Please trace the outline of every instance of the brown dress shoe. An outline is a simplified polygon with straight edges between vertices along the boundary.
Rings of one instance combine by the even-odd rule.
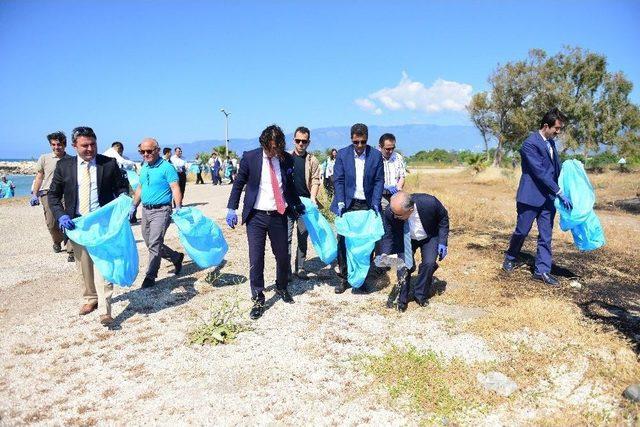
[[[105,326],[108,326],[112,324],[114,320],[110,315],[101,315],[100,318],[100,323]]]
[[[80,315],[86,315],[97,309],[98,304],[97,303],[85,304],[81,307],[81,308],[79,312]]]

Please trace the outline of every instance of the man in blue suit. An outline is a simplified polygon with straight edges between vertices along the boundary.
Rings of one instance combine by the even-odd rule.
[[[235,228],[238,222],[237,210],[242,191],[245,190],[242,217],[242,223],[246,224],[249,250],[250,272],[250,283],[253,305],[249,316],[254,320],[260,318],[264,311],[264,255],[266,238],[268,234],[276,261],[276,294],[287,303],[295,302],[287,289],[289,268],[288,243],[288,224],[287,215],[297,216],[304,213],[304,208],[295,190],[293,178],[293,157],[285,151],[285,137],[281,128],[272,124],[264,130],[259,139],[261,147],[244,153],[229,197],[226,221],[230,228]]]
[[[367,145],[368,135],[368,129],[366,125],[358,123],[351,126],[351,135],[352,145],[339,150],[334,165],[334,196],[330,209],[338,216],[350,211],[373,209],[379,215],[384,182],[384,173],[382,156],[380,152]],[[342,280],[340,285],[336,286],[335,293],[343,293],[348,288],[347,273],[346,249],[344,236],[338,235],[338,263]]]
[[[406,269],[398,269],[398,280],[400,287],[398,306],[398,310],[402,312],[406,311],[409,299],[410,279],[411,275],[416,269],[413,256],[418,247],[421,252],[421,262],[418,267],[418,276],[414,294],[415,301],[421,306],[426,306],[429,298],[433,295],[433,275],[438,267],[437,258],[441,261],[447,256],[448,248],[449,221],[448,212],[441,202],[434,196],[423,193],[410,194],[403,191],[399,191],[390,198],[390,203],[383,213],[385,233],[380,243],[380,253],[384,255],[396,254],[404,261]]]
[[[555,286],[559,284],[558,279],[551,275],[552,257],[551,245],[552,233],[555,211],[554,201],[557,196],[568,210],[572,208],[571,202],[561,191],[558,185],[558,179],[560,171],[560,161],[554,139],[561,131],[568,118],[555,107],[545,114],[541,121],[539,131],[532,133],[524,142],[520,151],[522,168],[522,173],[516,198],[518,215],[516,227],[511,239],[502,267],[504,271],[511,273],[515,269],[516,259],[531,228],[534,220],[536,220],[539,234],[538,239],[534,275],[534,279],[540,280],[549,285]]]

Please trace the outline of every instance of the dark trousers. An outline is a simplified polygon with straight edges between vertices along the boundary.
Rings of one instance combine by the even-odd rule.
[[[347,264],[346,251],[345,238],[341,235],[337,235],[338,247],[338,252],[337,254],[339,269],[342,276],[342,283],[347,285],[348,281],[347,279],[348,275]],[[366,210],[370,208],[367,202],[355,199],[354,198],[351,204],[344,212],[344,213],[353,211]]]
[[[411,240],[412,250],[413,255],[419,247],[421,254],[421,262],[418,267],[418,276],[417,281],[414,287],[414,297],[416,301],[424,301],[432,294],[433,276],[438,267],[436,261],[438,253],[438,237],[434,236],[421,240]],[[411,275],[416,269],[415,260],[412,267],[407,271],[405,280],[398,280],[402,285],[400,290],[399,299],[399,303],[407,304],[409,300],[410,282]],[[403,254],[399,254],[403,258]]]
[[[204,180],[203,179],[202,174],[203,173],[199,172],[197,174],[196,184],[204,184]]]
[[[212,181],[213,185],[216,185],[221,184],[221,180],[220,176],[219,169],[212,169]]]
[[[246,223],[249,250],[250,272],[250,283],[252,299],[264,301],[264,262],[266,238],[268,234],[271,245],[271,248],[276,260],[276,288],[281,290],[286,288],[288,280],[289,265],[289,261],[287,245],[287,216],[278,214],[277,212],[268,213],[261,211],[253,210]]]
[[[296,274],[299,270],[304,270],[304,263],[306,259],[308,244],[308,239],[309,233],[302,218],[298,218],[296,219],[291,216],[288,216],[288,249],[289,261],[291,258],[291,249],[293,237],[293,229],[296,228],[297,232],[297,247],[295,261],[295,270]]]
[[[178,183],[183,199],[185,193],[186,183],[187,179],[186,172],[178,172]]]
[[[552,259],[552,252],[551,248],[553,224],[556,211],[552,201],[548,201],[542,206],[538,207],[532,206],[522,203],[517,203],[517,210],[518,216],[515,230],[511,237],[510,244],[505,257],[508,260],[515,261],[533,224],[534,220],[537,222],[538,231],[537,250],[535,265],[535,274],[549,273],[551,271]]]

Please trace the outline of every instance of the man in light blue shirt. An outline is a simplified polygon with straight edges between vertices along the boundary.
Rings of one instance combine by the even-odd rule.
[[[149,263],[141,288],[146,288],[154,286],[162,257],[174,263],[176,275],[181,272],[184,254],[173,250],[164,244],[164,237],[167,229],[171,222],[172,200],[175,202],[176,210],[181,209],[182,197],[178,183],[178,175],[175,169],[171,164],[160,157],[160,149],[156,140],[151,138],[145,138],[140,145],[139,151],[145,161],[140,173],[140,184],[134,196],[134,204],[130,213],[130,217],[134,215],[137,206],[142,200],[142,214],[141,229],[144,240],[149,250]]]

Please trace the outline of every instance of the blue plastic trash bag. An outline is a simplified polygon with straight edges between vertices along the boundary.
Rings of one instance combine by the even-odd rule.
[[[121,286],[127,287],[133,284],[138,274],[139,260],[136,244],[129,221],[129,211],[133,202],[131,198],[125,195],[121,195],[116,199],[95,211],[74,219],[75,229],[66,231],[67,236],[75,242],[85,247],[99,272],[106,281]]]
[[[373,210],[357,211],[348,212],[337,218],[335,222],[337,233],[345,237],[346,252],[348,272],[348,282],[353,288],[358,288],[363,284],[368,272],[370,265],[370,257],[376,243],[384,234],[384,228],[380,216],[375,214]]]
[[[172,214],[172,219],[178,228],[180,240],[184,248],[192,260],[201,268],[206,268],[219,265],[223,260],[228,248],[227,243],[219,226],[212,220],[204,216],[202,212],[195,208],[185,207]]]
[[[189,173],[192,173],[197,174],[200,170],[200,168],[198,164],[194,163],[189,167]]]
[[[587,251],[597,249],[605,244],[605,236],[599,220],[593,209],[595,202],[595,193],[581,162],[577,160],[567,160],[563,162],[558,184],[563,192],[570,200],[574,208],[568,211],[557,197],[554,203],[560,216],[560,228],[564,231],[571,230],[574,239],[574,243],[579,250]]]
[[[139,176],[135,171],[131,170],[126,170],[128,180],[130,185],[133,190],[136,190],[139,185]]]
[[[322,262],[329,264],[333,262],[337,256],[337,241],[332,228],[328,221],[320,212],[317,206],[314,205],[309,198],[301,197],[300,198],[305,207],[305,213],[302,218],[309,234],[310,239],[315,250]]]

